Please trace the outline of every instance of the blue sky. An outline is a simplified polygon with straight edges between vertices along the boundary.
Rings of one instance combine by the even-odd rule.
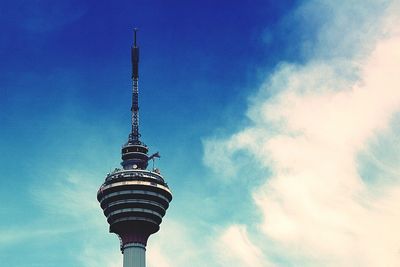
[[[139,27],[140,63],[140,127],[143,140],[153,152],[159,151],[162,157],[157,163],[174,193],[174,199],[159,232],[150,238],[147,254],[149,267],[193,266],[397,266],[400,262],[400,234],[397,227],[400,222],[399,137],[400,81],[395,72],[400,66],[398,21],[399,4],[394,1],[350,1],[340,4],[311,1],[121,1],[117,4],[109,2],[63,0],[0,3],[0,69],[0,165],[2,172],[0,183],[0,262],[5,266],[122,266],[118,238],[108,233],[106,221],[96,200],[96,193],[107,172],[119,166],[121,145],[127,140],[130,124],[130,49],[133,26]]]

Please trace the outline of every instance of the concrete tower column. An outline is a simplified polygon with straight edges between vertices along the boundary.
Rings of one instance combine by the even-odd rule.
[[[124,244],[123,257],[123,267],[145,267],[145,253],[146,249],[144,245],[140,243],[129,243],[125,245]]]

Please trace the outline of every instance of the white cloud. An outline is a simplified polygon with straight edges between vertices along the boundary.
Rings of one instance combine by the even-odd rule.
[[[242,225],[232,225],[227,228],[221,235],[217,241],[215,250],[219,256],[222,266],[240,266],[244,267],[249,266],[249,267],[260,266],[272,266],[264,257],[260,249],[250,241],[247,231],[246,227]]]
[[[175,220],[172,218],[168,218],[162,223],[160,232],[150,237],[149,240],[147,250],[147,257],[149,267],[161,267],[184,266],[204,266],[204,260],[209,260],[203,257],[206,250],[210,247],[205,243],[196,242],[196,238],[193,233],[192,229],[186,224],[180,221]]]
[[[79,262],[85,267],[96,267],[100,266],[109,267],[121,267],[122,265],[123,257],[119,250],[119,249],[110,250],[109,247],[105,247],[98,242],[102,239],[100,237],[97,243],[91,243],[85,244],[83,249],[78,257]],[[118,243],[119,242],[115,242],[114,247],[115,249]]]
[[[0,231],[0,237],[1,235],[0,243],[0,247],[4,247],[20,243],[34,240],[40,237],[43,238],[50,238],[56,236],[70,233],[71,229],[65,229],[60,228],[52,229],[47,229],[35,227],[32,227],[29,229],[14,228],[2,229]]]
[[[333,17],[321,28],[316,49],[305,65],[282,64],[267,80],[256,97],[252,99],[248,115],[253,125],[223,140],[211,139],[212,149],[229,158],[219,159],[235,167],[235,153],[245,150],[265,167],[272,169],[272,175],[265,184],[252,193],[254,200],[263,217],[259,230],[263,234],[266,241],[276,244],[279,252],[274,251],[276,257],[282,257],[291,262],[302,262],[302,266],[400,266],[400,232],[398,228],[400,221],[400,178],[389,183],[383,178],[372,187],[360,173],[360,169],[368,163],[359,159],[360,153],[375,154],[370,143],[384,132],[394,130],[393,118],[400,110],[400,63],[399,4],[395,2],[376,11],[373,4],[365,8],[366,3],[358,3],[364,7],[353,17],[354,10],[358,10],[357,3],[352,0],[350,4],[338,7],[329,5]],[[255,256],[242,254],[242,261],[251,261]],[[352,22],[348,28],[345,22],[352,19],[358,20],[359,28]],[[352,32],[357,35],[357,40],[349,44],[347,37],[353,38]],[[212,155],[204,161],[214,168]],[[227,258],[239,254],[233,247]],[[272,90],[276,95],[267,97],[265,90]],[[298,12],[309,12],[309,3]],[[390,173],[399,173],[400,169],[391,167]],[[381,167],[380,177],[388,174]],[[371,24],[370,18],[377,18],[376,22]],[[206,140],[205,146],[211,146]],[[398,151],[393,154],[398,158]]]
[[[36,202],[40,204],[47,214],[52,215],[61,216],[61,218],[68,218],[78,220],[79,222],[83,220],[94,225],[102,227],[105,224],[101,224],[98,219],[101,217],[101,210],[95,196],[100,185],[96,183],[96,175],[92,173],[65,171],[58,170],[53,172],[53,177],[60,177],[51,181],[45,181],[46,184],[43,183],[34,187],[31,191]]]

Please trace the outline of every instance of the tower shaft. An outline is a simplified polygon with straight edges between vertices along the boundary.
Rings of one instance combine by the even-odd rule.
[[[123,267],[145,267],[145,253],[146,249],[145,246],[139,243],[130,243],[124,246],[123,255]]]

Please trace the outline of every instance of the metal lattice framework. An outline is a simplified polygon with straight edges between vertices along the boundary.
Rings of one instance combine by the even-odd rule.
[[[139,72],[138,68],[139,64],[139,47],[137,46],[136,37],[137,30],[135,27],[134,32],[134,45],[131,49],[132,72],[133,87],[132,92],[131,123],[132,126],[131,133],[129,136],[129,141],[135,144],[140,144],[139,137],[140,137],[139,128],[139,115],[138,84]]]
[[[132,101],[132,107],[131,122],[132,126],[130,138],[133,143],[140,143],[139,139],[140,135],[139,130],[139,115],[138,96],[138,78],[133,78],[133,82]]]

